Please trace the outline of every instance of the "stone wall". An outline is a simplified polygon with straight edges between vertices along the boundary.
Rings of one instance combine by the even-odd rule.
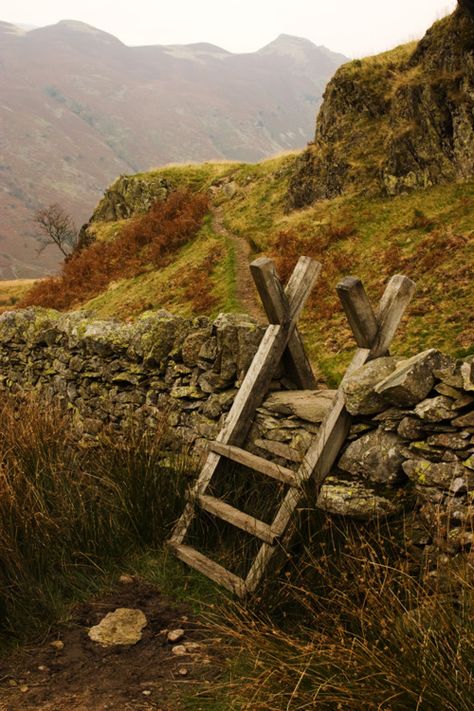
[[[123,436],[132,416],[152,432],[166,423],[170,449],[201,453],[209,440],[216,437],[264,331],[248,317],[222,314],[213,322],[206,318],[186,320],[163,311],[143,316],[135,324],[93,321],[84,313],[64,314],[42,309],[29,309],[0,315],[0,389],[13,393],[34,390],[65,404],[72,411],[80,438],[92,442],[105,426],[114,428],[118,436]],[[382,515],[403,516],[408,543],[419,556],[453,554],[470,548],[474,538],[474,391],[473,362],[457,362],[432,349],[405,361],[387,357],[367,364],[350,378],[344,386],[348,410],[355,416],[348,441],[319,495],[317,505],[328,512],[366,520]],[[247,448],[282,465],[297,468],[330,405],[334,391],[294,392],[282,373],[278,373],[269,395],[257,413]]]

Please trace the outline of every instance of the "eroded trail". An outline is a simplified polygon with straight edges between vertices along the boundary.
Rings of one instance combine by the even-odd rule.
[[[31,646],[0,659],[0,711],[143,711],[176,711],[187,707],[192,696],[206,697],[221,672],[224,653],[222,643],[209,638],[197,618],[184,603],[177,604],[152,585],[133,579],[127,585],[120,584],[106,596],[76,606],[69,621],[59,626],[42,644]],[[107,614],[121,607],[140,609],[148,619],[141,639],[136,645],[104,647],[88,638],[88,630]],[[175,644],[167,638],[170,629],[183,634]],[[197,710],[204,707],[196,700],[192,707]]]
[[[250,271],[249,266],[251,259],[251,250],[247,241],[243,238],[231,232],[225,226],[221,208],[217,208],[213,214],[213,218],[212,225],[215,232],[224,236],[230,241],[234,249],[235,263],[236,298],[243,312],[247,313],[258,321],[265,323],[266,321]]]

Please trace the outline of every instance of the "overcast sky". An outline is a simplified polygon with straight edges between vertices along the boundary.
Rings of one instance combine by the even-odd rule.
[[[253,51],[265,45],[281,33],[301,36],[350,56],[360,56],[375,53],[421,36],[432,23],[455,7],[455,0],[315,0],[56,0],[2,0],[0,7],[0,20],[41,26],[55,23],[62,19],[80,20],[111,33],[129,45],[187,43],[202,41],[213,43],[235,52]]]

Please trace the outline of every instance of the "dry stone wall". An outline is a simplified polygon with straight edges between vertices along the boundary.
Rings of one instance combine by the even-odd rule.
[[[67,405],[77,423],[78,436],[93,443],[105,426],[115,429],[117,437],[124,436],[131,417],[152,432],[168,425],[168,448],[200,454],[217,434],[262,337],[263,328],[244,315],[220,315],[214,322],[206,318],[187,320],[162,311],[146,315],[133,324],[92,320],[86,313],[62,314],[44,309],[29,309],[0,315],[0,390],[12,393],[34,391]],[[403,517],[407,542],[419,556],[453,555],[470,549],[474,540],[474,366],[472,361],[455,361],[432,349],[408,359],[381,358],[362,367],[344,385],[347,406],[354,418],[348,441],[319,494],[316,506],[330,513],[367,520],[383,515]],[[287,391],[291,384],[278,372],[269,395],[259,409],[250,433],[249,450],[296,470],[330,406],[334,391]]]

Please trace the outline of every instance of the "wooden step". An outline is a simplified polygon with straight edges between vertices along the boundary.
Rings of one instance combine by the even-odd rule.
[[[202,509],[208,512],[240,529],[245,531],[269,544],[274,544],[276,537],[269,525],[247,514],[219,499],[208,495],[201,495],[196,498]]]
[[[261,473],[291,486],[297,486],[298,479],[293,471],[289,468],[283,467],[235,446],[221,443],[222,442],[209,442],[209,449],[213,452]]]
[[[182,544],[177,544],[170,541],[168,546],[178,558],[193,568],[222,586],[241,597],[246,594],[246,589],[244,580],[229,571],[219,564],[209,558],[192,547]]]

